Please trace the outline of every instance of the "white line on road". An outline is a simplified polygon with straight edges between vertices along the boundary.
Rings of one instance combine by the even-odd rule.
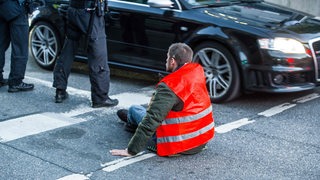
[[[105,167],[101,170],[108,172],[111,172],[120,168],[137,162],[142,161],[149,158],[156,156],[157,155],[153,153],[149,153],[141,152],[134,156],[128,157],[124,157],[110,162],[104,163],[106,164],[101,164],[101,167]],[[88,180],[92,173],[88,174],[90,175],[77,174],[73,174],[57,179],[60,180]]]
[[[82,104],[68,112],[60,113],[61,114],[53,113],[45,113],[30,115],[1,122],[0,123],[0,142],[6,142],[17,139],[47,131],[62,127],[72,125],[81,122],[86,121],[79,118],[71,118],[73,117],[90,112],[101,110],[105,111],[107,113],[114,113],[114,108],[106,108],[94,109],[87,105]],[[147,104],[151,97],[151,89],[146,88],[142,93],[132,93],[124,92],[113,96],[119,99],[119,105],[115,108],[128,108],[132,105],[137,103],[142,104]],[[89,91],[69,87],[68,90],[69,94],[83,97],[90,98],[91,96]],[[26,77],[33,81],[51,88],[52,84],[51,82],[42,80],[30,77]]]
[[[320,97],[320,95],[316,93],[312,93],[312,94],[307,95],[294,100],[292,101],[294,102],[301,103],[305,103],[306,102]]]
[[[85,121],[79,118],[75,119],[66,117],[61,117],[60,115],[52,113],[45,113],[41,114],[38,114],[30,115],[5,121],[1,122],[0,123],[0,142],[6,142],[10,141],[31,135],[32,135],[47,131],[66,126]]]
[[[132,157],[129,158],[127,157],[122,158],[105,164],[108,166],[102,169],[102,170],[107,172],[111,172],[122,167],[132,164],[136,162],[137,162],[153,157],[157,155],[153,153],[146,153],[148,154],[139,155]]]
[[[240,128],[242,126],[255,122],[255,120],[248,121],[250,120],[248,118],[244,118],[230,123],[229,123],[216,127],[215,130],[217,133],[225,133],[230,131],[234,129]]]
[[[295,104],[285,103],[280,105],[279,105],[271,108],[267,110],[257,114],[260,115],[267,117],[270,117],[277,114],[282,112],[295,106],[297,105]]]
[[[57,179],[58,180],[89,180],[89,177],[86,176],[81,174],[70,174],[72,175],[65,176],[61,178]]]
[[[153,88],[149,87],[145,88],[143,88],[143,90],[138,93],[132,92],[131,93],[127,92],[114,95],[111,96],[111,98],[116,98],[119,100],[119,104],[115,107],[118,109],[123,108],[128,108],[132,105],[137,104],[148,104],[151,98],[151,96],[153,92]],[[68,91],[69,95],[73,95],[83,97],[90,99],[91,97],[91,92],[89,91],[78,89],[72,87],[68,87],[67,91]],[[79,106],[79,108],[71,110],[71,112],[67,113],[64,114],[70,116],[74,116],[78,115],[97,110],[97,109],[90,108],[92,107],[85,105],[87,106]],[[52,82],[47,81],[27,76],[26,78],[50,88],[52,88]]]
[[[90,91],[89,91],[78,89],[71,87],[68,86],[68,90],[67,88],[68,93],[72,95],[76,95],[90,99],[91,98],[91,94]],[[47,81],[36,78],[31,77],[27,76],[26,77],[26,78],[32,80],[32,81],[50,88],[54,88],[52,87],[52,83],[51,81]]]

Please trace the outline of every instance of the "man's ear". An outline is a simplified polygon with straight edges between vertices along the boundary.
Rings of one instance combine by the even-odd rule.
[[[171,65],[176,64],[176,62],[175,58],[171,57],[173,58],[169,58],[171,59],[170,64],[173,64]]]

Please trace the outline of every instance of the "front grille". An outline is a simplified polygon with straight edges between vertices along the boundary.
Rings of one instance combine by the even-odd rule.
[[[320,82],[320,38],[316,38],[318,39],[314,39],[309,42],[309,44],[311,48],[312,53],[315,65],[315,73],[317,81]]]
[[[286,81],[287,85],[294,84],[305,83],[310,81],[310,78],[308,78],[308,73],[304,73],[300,72],[301,73],[289,73],[288,72]]]

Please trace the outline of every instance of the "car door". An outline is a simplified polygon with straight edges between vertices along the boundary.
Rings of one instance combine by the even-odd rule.
[[[173,13],[176,13],[170,9],[150,8],[146,0],[109,0],[109,11],[107,21],[107,31],[108,41],[109,59],[110,63],[142,69],[165,72],[165,68],[166,52],[171,43],[177,41],[178,33],[175,29],[177,21]]]

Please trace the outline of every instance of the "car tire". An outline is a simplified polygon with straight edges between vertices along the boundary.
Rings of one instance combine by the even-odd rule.
[[[30,53],[31,55],[39,66],[45,69],[52,70],[54,67],[57,56],[61,46],[60,45],[59,38],[57,33],[53,26],[48,23],[44,22],[37,22],[32,28],[30,31],[29,36],[29,43]]]
[[[239,70],[233,57],[229,51],[225,47],[220,44],[211,42],[206,42],[208,43],[203,43],[198,46],[194,48],[194,59],[193,61],[198,63],[202,65],[204,69],[204,71],[206,78],[206,83],[209,94],[212,102],[215,103],[220,103],[230,101],[234,99],[240,95],[240,79]]]

